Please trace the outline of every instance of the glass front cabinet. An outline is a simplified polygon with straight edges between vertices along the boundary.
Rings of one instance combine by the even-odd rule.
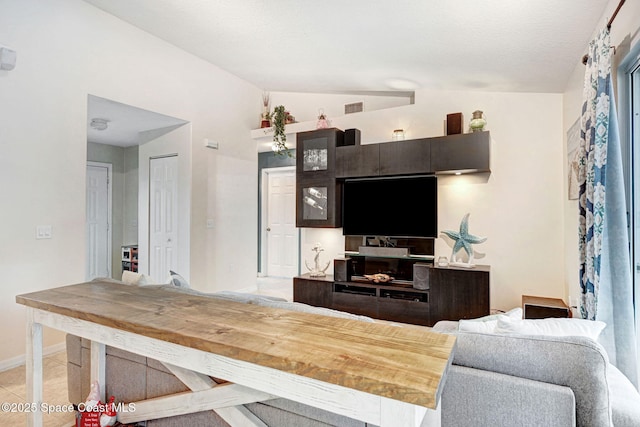
[[[297,133],[296,156],[296,227],[336,228],[341,227],[341,203],[342,183],[335,179],[335,147],[343,144],[343,131],[333,128]]]

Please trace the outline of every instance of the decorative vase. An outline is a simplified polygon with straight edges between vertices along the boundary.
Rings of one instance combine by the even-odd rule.
[[[477,110],[472,113],[472,119],[470,123],[470,128],[472,132],[476,132],[483,131],[487,123],[486,119],[483,116],[483,111]]]
[[[403,129],[395,129],[392,134],[392,140],[395,141],[400,141],[405,139],[405,134]]]
[[[323,109],[320,109],[316,128],[318,129],[322,129],[329,128],[330,126],[329,121],[326,117]]]
[[[268,92],[264,92],[262,96],[263,104],[263,111],[261,117],[261,123],[260,127],[262,128],[266,128],[271,127],[271,124],[269,108],[269,102],[270,96]]]

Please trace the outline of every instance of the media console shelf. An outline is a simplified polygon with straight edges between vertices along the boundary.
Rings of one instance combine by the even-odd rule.
[[[336,281],[333,276],[319,277],[311,277],[307,274],[294,278],[294,301],[320,307],[324,307],[385,320],[428,326],[432,326],[440,320],[455,320],[476,318],[488,315],[490,310],[489,295],[489,281],[490,267],[480,265],[473,268],[429,267],[429,289],[423,290],[413,288],[410,282],[392,283],[376,283],[361,281]]]

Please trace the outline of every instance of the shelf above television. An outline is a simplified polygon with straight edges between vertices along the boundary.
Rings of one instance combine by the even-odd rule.
[[[359,256],[374,258],[378,258],[401,259],[411,259],[428,261],[432,261],[436,258],[432,255],[411,254],[403,256],[399,256],[379,255],[381,256],[366,254],[361,254],[356,251],[344,251],[344,257]]]

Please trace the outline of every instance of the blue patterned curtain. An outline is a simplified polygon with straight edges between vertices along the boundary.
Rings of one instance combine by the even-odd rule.
[[[613,89],[611,79],[611,66],[609,30],[605,29],[590,45],[588,62],[585,74],[579,155],[579,241],[581,298],[580,311],[582,318],[602,321],[607,324],[600,341],[606,349],[611,361],[637,386],[637,367],[633,305],[633,296],[622,161]]]

